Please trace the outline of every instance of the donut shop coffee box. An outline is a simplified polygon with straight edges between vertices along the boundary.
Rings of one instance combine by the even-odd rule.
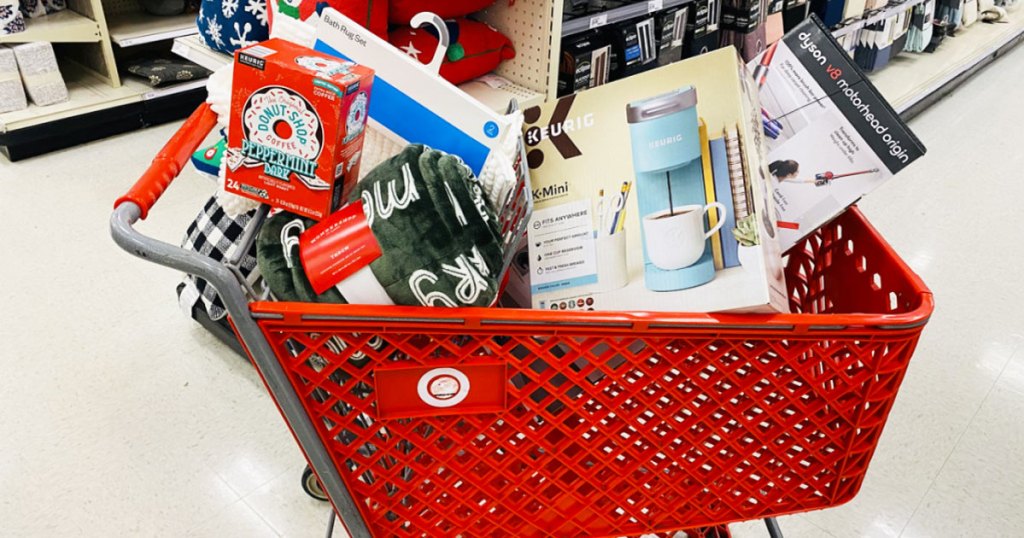
[[[374,75],[373,70],[279,39],[272,39],[240,50],[235,53],[230,120],[226,158],[226,190],[319,221],[342,206],[357,181],[369,103]]]

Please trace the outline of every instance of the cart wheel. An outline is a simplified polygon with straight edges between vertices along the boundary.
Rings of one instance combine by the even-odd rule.
[[[322,501],[329,501],[327,495],[311,469],[307,466],[303,472],[302,477],[302,488],[307,494],[315,499]]]

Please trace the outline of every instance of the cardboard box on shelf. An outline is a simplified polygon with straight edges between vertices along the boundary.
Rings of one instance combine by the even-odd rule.
[[[686,30],[686,24],[690,6],[684,6],[667,9],[655,14],[656,35],[658,46],[658,65],[662,66],[674,63],[682,59]]]
[[[226,187],[228,191],[304,216],[320,220],[344,204],[357,179],[373,76],[373,70],[283,40],[273,39],[236,51],[233,85],[232,110],[228,136]]]
[[[558,82],[558,96],[569,95],[586,89],[604,84],[610,80],[611,70],[611,47],[604,33],[599,30],[592,30],[579,34],[573,35],[563,39]]]
[[[774,218],[767,191],[767,170],[761,154],[761,113],[753,83],[733,48],[726,48],[526,110],[526,139],[533,183],[534,213],[528,227],[528,244],[518,258],[510,286],[515,297],[531,297],[530,306],[543,309],[774,312],[787,310],[780,253],[775,242]]]

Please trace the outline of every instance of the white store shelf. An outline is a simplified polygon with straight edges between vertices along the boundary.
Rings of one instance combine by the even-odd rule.
[[[141,12],[120,13],[107,21],[112,41],[122,47],[128,47],[197,34],[196,17],[194,13],[166,17],[156,16]]]
[[[0,43],[20,43],[40,41],[48,41],[52,43],[77,43],[98,42],[102,39],[99,26],[96,22],[70,9],[66,9],[43,17],[26,19],[26,31],[13,34],[0,36]]]
[[[506,112],[509,103],[513,98],[518,102],[519,108],[523,110],[543,103],[544,95],[513,83],[507,79],[496,75],[488,75],[459,85],[461,90],[488,107],[500,113]]]
[[[871,12],[865,13],[864,17],[833,30],[833,36],[837,38],[841,37],[861,29],[868,25],[896,16],[901,12],[907,10],[925,2],[925,0],[907,0],[903,2],[890,4],[884,8]]]
[[[190,90],[205,85],[205,79],[185,82],[162,88],[154,88],[133,77],[126,77],[121,87],[115,88],[76,64],[68,63],[61,65],[61,71],[69,91],[69,101],[47,106],[29,105],[27,109],[0,114],[0,133],[12,131],[145,100],[158,98]]]
[[[882,69],[870,75],[870,79],[897,111],[902,113],[994,54],[1001,48],[1024,35],[1024,9],[1010,14],[1011,22],[1007,24],[987,24],[979,22],[958,32],[954,37],[945,39],[934,53],[901,53]]]
[[[139,93],[127,85],[117,88],[111,87],[109,83],[96,77],[76,64],[61,64],[61,72],[69,91],[69,100],[65,102],[46,106],[29,105],[27,109],[0,114],[0,132],[6,132],[67,118],[132,102],[139,99]]]
[[[199,65],[208,69],[214,71],[232,62],[232,56],[212,50],[205,44],[201,36],[196,34],[188,36],[175,38],[172,47],[172,52]]]

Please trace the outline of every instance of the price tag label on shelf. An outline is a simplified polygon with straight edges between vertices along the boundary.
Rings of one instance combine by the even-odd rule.
[[[603,14],[596,15],[590,18],[589,25],[589,29],[594,29],[606,25],[608,22],[608,18],[607,13],[601,13]]]
[[[664,6],[663,0],[648,0],[648,13],[653,13],[662,10]]]

